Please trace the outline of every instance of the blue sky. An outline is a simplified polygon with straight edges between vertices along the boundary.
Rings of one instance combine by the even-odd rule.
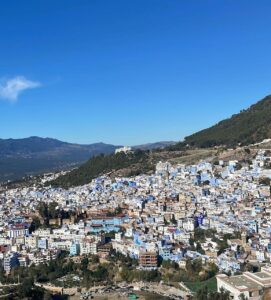
[[[18,138],[32,136],[52,137],[67,141],[82,143],[103,142],[130,145],[162,140],[180,140],[185,136],[211,125],[245,108],[271,92],[271,52],[270,1],[222,0],[89,0],[30,0],[26,1],[5,0],[0,3],[0,138]]]

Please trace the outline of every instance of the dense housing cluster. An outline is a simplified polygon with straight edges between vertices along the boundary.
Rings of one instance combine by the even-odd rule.
[[[185,270],[188,262],[200,261],[202,265],[215,264],[220,272],[232,275],[257,268],[265,267],[266,277],[271,276],[268,268],[271,258],[271,209],[270,186],[271,170],[266,167],[270,161],[268,153],[260,150],[255,158],[246,166],[237,161],[219,161],[214,164],[205,160],[193,165],[172,165],[166,161],[158,163],[154,174],[112,179],[105,175],[93,180],[87,185],[71,188],[67,190],[48,186],[20,188],[2,191],[0,195],[0,255],[4,269],[8,273],[16,266],[28,266],[47,262],[55,258],[62,251],[68,251],[70,256],[96,255],[103,259],[115,252],[136,259],[139,263],[138,268],[142,270],[156,270],[164,260],[173,262]],[[247,291],[249,296],[253,279],[246,275],[237,276],[245,276],[242,288],[236,283],[237,295]],[[234,293],[229,287],[230,281],[226,275],[219,275],[218,284]],[[271,286],[271,282],[256,290],[260,293]],[[45,176],[43,182],[51,180],[51,176]]]

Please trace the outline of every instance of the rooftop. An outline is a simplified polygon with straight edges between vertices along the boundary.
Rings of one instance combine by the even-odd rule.
[[[239,276],[235,276],[227,277],[228,276],[219,277],[220,279],[221,280],[228,284],[232,285],[232,286],[240,291],[253,290],[261,290],[262,288],[263,287],[253,280],[243,275],[237,275]]]

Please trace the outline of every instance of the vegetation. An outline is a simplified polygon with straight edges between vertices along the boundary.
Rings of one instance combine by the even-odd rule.
[[[158,283],[161,279],[161,274],[156,270],[149,270],[151,271],[143,270],[129,269],[125,267],[124,267],[121,273],[121,279],[127,282],[138,281],[153,282],[157,281]]]
[[[217,243],[219,249],[218,254],[221,254],[225,249],[229,248],[229,246],[227,242],[229,239],[240,239],[241,237],[240,232],[236,232],[233,234],[224,234],[220,237],[217,233],[216,230],[212,229],[204,230],[199,227],[195,229],[194,234],[194,238],[190,238],[189,242],[192,250],[198,251],[198,252],[202,253],[202,251],[200,243],[206,242],[206,238],[211,238],[212,241]],[[196,248],[194,245],[196,242]]]
[[[243,145],[247,145],[258,142],[271,137],[271,96],[267,96],[262,100],[245,110],[243,110],[239,113],[234,115],[230,118],[226,119],[211,127],[198,132],[185,138],[184,142],[182,142],[170,147],[173,150],[186,148],[186,145],[193,147],[205,148],[223,145],[230,147],[234,147],[239,144]]]
[[[263,177],[259,179],[259,184],[266,185],[270,185],[271,181],[270,178],[266,177]]]
[[[244,110],[228,119],[224,120],[209,128],[198,132],[185,138],[184,142],[178,143],[163,150],[157,150],[153,152],[137,150],[133,153],[126,154],[122,153],[107,155],[99,155],[94,157],[77,169],[51,182],[53,186],[60,186],[66,188],[89,183],[94,178],[106,173],[114,172],[125,169],[125,176],[135,175],[152,170],[160,154],[166,159],[174,161],[180,159],[184,159],[191,156],[191,152],[187,154],[185,150],[187,145],[191,148],[209,148],[219,146],[234,147],[238,145],[247,145],[258,142],[271,137],[271,96],[268,96],[246,110]],[[249,155],[250,150],[245,147],[245,152]],[[172,155],[166,153],[172,152]]]
[[[147,151],[136,150],[135,152],[127,153],[121,152],[116,154],[106,155],[99,155],[92,158],[87,162],[77,169],[76,169],[65,175],[58,178],[54,181],[50,183],[54,186],[59,186],[67,188],[74,186],[87,184],[93,179],[101,175],[122,169],[128,168],[127,172],[127,176],[136,175],[151,170],[153,166],[149,160],[149,152]]]
[[[215,264],[211,263],[203,264],[201,259],[196,259],[192,260],[187,260],[185,269],[180,268],[178,264],[173,262],[163,260],[159,271],[161,279],[167,282],[172,282],[170,283],[179,282],[203,282],[209,279],[214,277],[217,273],[218,269]]]
[[[210,291],[206,285],[198,290],[196,294],[193,298],[193,300],[229,300],[231,299],[230,294],[229,292],[222,289],[220,292],[214,291]]]
[[[30,232],[32,232],[36,230],[41,227],[47,228],[51,226],[49,226],[49,221],[52,219],[60,218],[60,220],[64,219],[68,219],[76,214],[72,211],[66,211],[62,209],[59,208],[57,202],[53,201],[48,204],[44,202],[40,202],[37,208],[38,211],[40,216],[43,220],[43,225],[41,225],[41,221],[38,217],[34,217],[30,227]]]
[[[39,218],[38,217],[34,217],[31,224],[29,228],[29,232],[31,233],[37,230],[41,227],[41,223]]]
[[[191,291],[196,293],[200,290],[206,287],[207,287],[208,291],[213,291],[213,292],[217,291],[217,282],[215,277],[212,278],[205,281],[184,282],[184,283]]]
[[[213,291],[215,287],[214,277],[218,271],[214,264],[209,264],[203,265],[201,259],[187,260],[186,270],[180,269],[177,263],[167,261],[163,261],[160,268],[156,270],[142,270],[138,269],[138,261],[113,251],[111,255],[105,260],[100,261],[99,257],[91,255],[78,260],[69,257],[67,252],[61,252],[57,259],[44,264],[36,265],[32,265],[28,268],[22,267],[17,267],[13,269],[9,275],[5,274],[3,269],[0,269],[0,280],[3,284],[12,283],[17,283],[19,278],[21,284],[12,294],[17,296],[22,299],[27,297],[31,299],[45,298],[44,291],[36,287],[34,283],[44,284],[49,283],[59,287],[67,288],[74,287],[89,288],[99,284],[102,285],[111,285],[116,282],[125,281],[131,283],[135,281],[156,282],[162,281],[173,283],[177,283],[181,281],[186,282],[188,287],[193,286],[193,282],[198,286],[203,288],[207,285],[208,291]],[[50,299],[50,295],[45,296]]]
[[[172,298],[164,296],[163,296],[156,294],[149,294],[143,293],[145,300],[169,300]]]
[[[46,282],[53,281],[61,277],[66,275],[74,270],[75,264],[70,260],[66,259],[67,254],[63,251],[56,260],[51,260],[48,264],[32,265],[28,268],[24,267],[18,267],[14,268],[8,276],[6,276],[3,269],[0,270],[0,283],[17,283],[19,279],[28,280],[28,282],[32,282],[36,281],[42,283]]]
[[[42,173],[54,171],[65,170],[75,167],[86,161],[92,156],[102,153],[108,154],[114,152],[116,146],[99,143],[88,145],[71,144],[49,138],[29,137],[31,138],[19,139],[0,139],[0,181],[16,180],[29,175],[41,174]]]
[[[113,217],[123,213],[123,211],[121,207],[119,205],[118,207],[113,210],[115,211],[108,211],[107,214],[108,217]]]
[[[0,270],[0,282],[3,284],[16,283],[20,282],[20,285],[9,292],[11,295],[11,299],[42,299],[46,297],[48,299],[52,299],[51,296],[42,289],[34,285],[35,282],[39,282],[42,283],[56,280],[56,279],[69,273],[74,270],[74,262],[66,260],[66,253],[61,253],[57,259],[46,264],[42,264],[37,266],[33,265],[29,268],[23,267],[17,267],[13,269],[9,275],[6,275],[2,267]]]
[[[46,219],[50,219],[57,218],[59,216],[59,212],[56,209],[57,205],[58,206],[57,202],[51,202],[48,206],[48,204],[44,202],[40,202],[39,206],[38,207],[39,214],[40,214],[42,218]]]
[[[115,146],[102,144],[84,145],[80,145],[70,144],[51,139],[43,139],[35,137],[19,140],[0,140],[0,163],[1,169],[0,180],[5,181],[9,179],[17,179],[29,175],[44,172],[68,169],[77,166],[91,156],[96,155],[80,167],[66,175],[59,178],[51,183],[55,186],[61,186],[66,188],[90,182],[94,178],[102,174],[123,169],[127,169],[125,175],[136,175],[153,169],[154,164],[161,153],[165,160],[174,161],[189,162],[194,161],[200,157],[203,158],[213,153],[206,152],[195,153],[188,152],[197,148],[211,148],[217,146],[235,147],[238,145],[247,145],[258,142],[271,137],[271,96],[267,96],[262,100],[228,119],[226,119],[213,126],[186,137],[184,141],[168,147],[164,149],[156,149],[151,156],[149,151],[136,150],[135,153],[126,154],[122,153],[106,155],[97,155],[100,153],[113,153]],[[245,151],[248,155],[250,150],[245,147]],[[25,184],[24,181],[17,184]]]

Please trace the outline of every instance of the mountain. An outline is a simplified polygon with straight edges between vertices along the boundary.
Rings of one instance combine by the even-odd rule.
[[[79,166],[94,156],[101,154],[109,154],[114,153],[115,149],[122,147],[109,144],[101,143],[97,143],[86,145],[82,145],[73,143],[69,143],[50,138],[34,137],[19,139],[0,139],[0,181],[16,180],[29,175],[34,175],[52,171],[67,170]],[[157,142],[136,146],[132,148],[146,150],[160,148],[174,144],[174,142]]]
[[[165,148],[173,145],[177,143],[173,141],[162,141],[160,142],[150,143],[134,146],[133,145],[132,149],[149,150],[159,149],[163,149]]]
[[[98,143],[87,145],[82,145],[64,142],[55,139],[35,137],[28,137],[30,138],[18,139],[0,139],[0,181],[20,179],[23,176],[66,169],[77,166],[88,160],[91,157],[103,153],[108,155],[120,146],[109,145],[111,144]]]
[[[150,154],[148,151],[136,150],[129,153],[120,152],[116,154],[104,155],[100,155],[93,157],[83,164],[78,168],[73,170],[65,175],[59,177],[55,180],[49,183],[53,186],[59,187],[70,188],[68,187],[83,185],[89,183],[93,179],[101,175],[107,174],[109,175],[113,173],[116,175],[125,176],[130,176],[135,175],[146,172],[152,169],[152,166],[150,158]]]
[[[166,160],[178,162],[185,162],[185,160],[201,159],[206,157],[206,153],[199,153],[196,151],[204,150],[209,151],[207,154],[212,156],[217,155],[211,151],[217,151],[214,149],[192,149],[195,148],[211,148],[215,146],[220,146],[233,147],[239,145],[246,145],[262,141],[271,137],[271,96],[267,96],[262,100],[253,105],[249,108],[234,115],[228,119],[224,120],[209,128],[205,129],[185,138],[182,142],[166,147],[162,150],[149,152],[143,149],[152,149],[149,144],[134,147],[134,149],[139,148],[142,150],[136,150],[134,154],[129,154],[128,156],[123,153],[119,155],[113,155],[94,157],[80,167],[65,175],[60,177],[55,181],[51,183],[56,186],[69,187],[84,184],[90,182],[93,178],[106,173],[112,173],[122,176],[127,176],[152,170],[159,160]],[[155,143],[154,149],[163,147],[156,146],[160,143]],[[188,144],[191,149],[186,148]]]
[[[265,139],[271,138],[271,94],[247,109],[241,111],[240,113],[236,114],[229,118],[222,121],[211,127],[193,134],[185,138],[183,142],[178,143],[171,148],[174,150],[183,148],[187,145],[194,147],[204,148],[224,145],[228,147],[233,147],[239,145],[247,145],[263,141]]]
[[[162,157],[168,160],[178,156],[185,157],[188,144],[191,149],[198,148],[211,148],[217,146],[234,147],[238,145],[247,145],[260,142],[271,137],[271,95],[266,97],[250,107],[231,117],[222,121],[211,127],[193,134],[185,138],[184,141],[174,144],[174,142],[162,142],[145,144],[133,147],[134,150],[141,149],[138,153],[131,156],[120,156],[123,161],[121,164],[118,156],[112,154],[117,146],[100,143],[88,145],[81,145],[62,142],[54,139],[34,137],[16,140],[12,139],[4,140],[0,140],[0,180],[11,179],[16,179],[26,175],[40,173],[50,171],[68,169],[80,165],[87,160],[80,168],[70,173],[63,180],[63,186],[69,186],[86,183],[93,178],[105,172],[124,170],[123,174],[127,175],[152,169],[156,161]],[[101,153],[106,154],[111,154],[108,156],[98,156],[99,158],[88,159]],[[159,149],[161,150],[150,153],[147,150]],[[60,177],[59,182],[61,184],[62,177]]]

